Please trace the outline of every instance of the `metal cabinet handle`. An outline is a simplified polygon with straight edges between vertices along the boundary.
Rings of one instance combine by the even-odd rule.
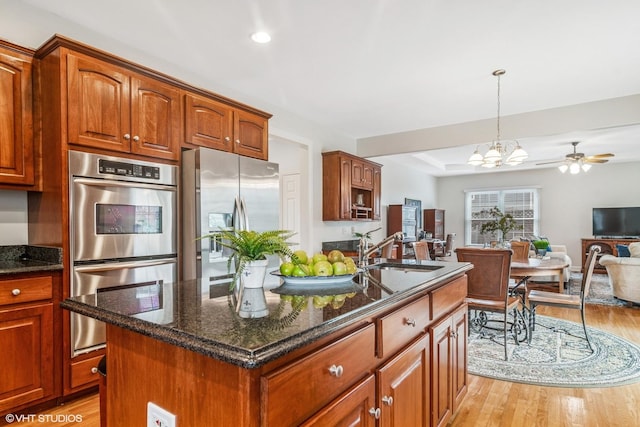
[[[237,138],[235,142],[237,143],[235,144],[240,144],[240,140],[238,139]]]
[[[452,338],[456,338],[457,337],[457,333],[456,332],[452,330],[450,333],[450,337]]]
[[[98,371],[97,367],[92,367],[91,369],[91,373],[94,374],[98,373]]]
[[[130,134],[126,133],[128,134],[124,134],[124,139],[126,140],[130,140],[131,137]]]
[[[141,138],[137,135],[133,137],[133,141],[138,142],[140,139]]]
[[[369,414],[373,416],[376,420],[380,418],[380,408],[370,408],[369,410]]]
[[[381,400],[382,400],[382,402],[388,406],[392,406],[393,402],[393,397],[389,396],[383,396]]]
[[[329,369],[329,374],[337,378],[341,377],[343,374],[343,367],[340,365],[332,365]]]
[[[13,296],[19,296],[21,294],[21,290],[18,288],[14,289],[11,292]]]
[[[406,318],[405,320],[405,324],[409,326],[415,327],[416,325],[415,319],[411,318]]]
[[[230,140],[230,137],[227,136],[223,139],[227,142],[231,141]]]

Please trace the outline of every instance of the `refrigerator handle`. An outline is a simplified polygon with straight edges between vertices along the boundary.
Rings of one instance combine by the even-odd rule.
[[[242,216],[244,220],[244,230],[250,230],[248,213],[247,211],[246,204],[244,198],[240,198]]]
[[[233,227],[237,230],[245,230],[246,228],[244,215],[240,197],[236,195],[234,206],[233,223]]]

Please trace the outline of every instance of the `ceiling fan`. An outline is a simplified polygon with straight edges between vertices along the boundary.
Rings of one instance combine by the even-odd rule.
[[[568,169],[571,174],[578,174],[582,168],[585,173],[590,169],[591,164],[608,162],[607,157],[612,157],[615,155],[611,153],[605,153],[587,156],[583,153],[579,153],[576,148],[580,141],[575,141],[571,143],[573,146],[573,153],[567,154],[563,160],[539,163],[536,165],[545,165],[549,164],[562,163],[559,167],[559,170],[564,174]]]

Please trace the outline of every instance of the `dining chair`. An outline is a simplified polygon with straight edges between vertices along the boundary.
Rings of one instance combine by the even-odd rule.
[[[431,258],[429,254],[428,242],[424,241],[417,241],[412,243],[416,260],[430,260]]]
[[[592,246],[588,254],[581,283],[580,294],[574,295],[536,290],[532,290],[528,292],[527,300],[529,305],[529,327],[530,333],[528,342],[531,343],[531,333],[535,330],[536,320],[536,307],[542,305],[575,309],[580,310],[585,337],[589,348],[593,351],[586,325],[585,318],[585,299],[589,292],[590,285],[597,256],[601,249],[599,246]]]
[[[394,242],[392,241],[385,245],[380,248],[381,252],[381,258],[387,259],[391,259],[393,258],[393,254]]]
[[[445,239],[444,256],[451,256],[452,254],[453,246],[453,242],[455,237],[455,233],[451,233],[447,234]]]
[[[528,262],[531,244],[529,242],[519,241],[511,241],[510,243],[512,251],[513,251],[512,262]]]
[[[468,280],[468,291],[466,300],[470,312],[469,321],[470,327],[477,331],[482,331],[483,328],[500,330],[496,328],[492,328],[488,325],[495,322],[488,319],[486,312],[503,313],[502,325],[504,352],[504,359],[508,360],[507,338],[509,328],[517,346],[519,343],[519,336],[523,331],[527,333],[527,325],[522,314],[518,309],[520,299],[509,294],[509,283],[512,249],[491,249],[464,247],[455,250],[459,262],[470,262],[474,267],[467,272]],[[514,319],[509,323],[508,316],[510,312]]]

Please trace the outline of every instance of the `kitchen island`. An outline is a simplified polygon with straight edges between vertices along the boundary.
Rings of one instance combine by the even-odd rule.
[[[179,426],[231,425],[238,426],[335,425],[342,423],[373,425],[378,417],[384,425],[440,425],[446,423],[459,404],[466,391],[466,273],[471,264],[427,261],[419,264],[385,263],[375,265],[358,274],[350,284],[311,291],[283,286],[265,292],[270,315],[256,319],[241,318],[236,314],[233,295],[215,286],[208,287],[196,280],[177,283],[133,285],[64,300],[62,307],[107,322],[107,421],[109,426],[144,425],[149,401],[176,415]]]

